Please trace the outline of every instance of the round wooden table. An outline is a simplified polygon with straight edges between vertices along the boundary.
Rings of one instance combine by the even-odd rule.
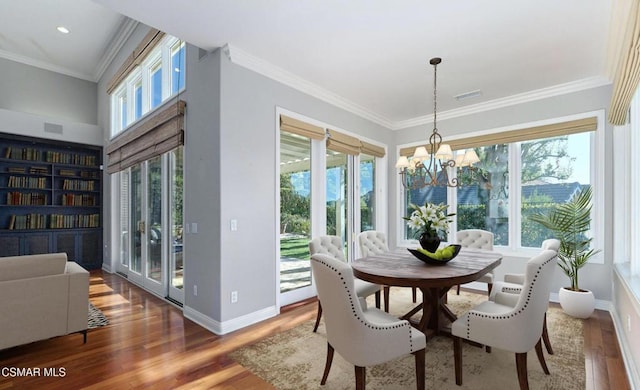
[[[354,275],[363,280],[387,286],[412,287],[419,288],[423,294],[423,302],[402,317],[409,320],[415,313],[422,311],[422,317],[419,323],[413,325],[426,334],[428,338],[435,333],[446,333],[445,325],[439,318],[441,313],[449,323],[455,321],[458,317],[446,306],[446,295],[449,289],[454,286],[474,281],[494,269],[501,263],[502,255],[496,252],[490,251],[462,248],[457,257],[442,265],[433,265],[427,264],[416,258],[406,250],[400,250],[371,256],[355,260],[352,264]]]

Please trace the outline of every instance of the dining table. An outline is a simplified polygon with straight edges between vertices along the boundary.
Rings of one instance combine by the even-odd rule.
[[[447,305],[447,293],[451,287],[475,281],[501,264],[502,255],[494,251],[466,248],[462,248],[457,256],[449,261],[436,264],[425,263],[417,258],[405,249],[401,249],[360,258],[352,262],[353,275],[360,279],[385,286],[410,287],[415,287],[421,290],[423,297],[422,302],[400,318],[410,320],[417,313],[421,311],[422,315],[419,321],[412,321],[413,325],[426,334],[428,340],[436,334],[450,334],[450,324],[457,319],[456,314],[451,311]]]

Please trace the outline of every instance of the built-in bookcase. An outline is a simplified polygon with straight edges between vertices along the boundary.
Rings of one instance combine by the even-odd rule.
[[[69,258],[89,269],[102,267],[102,147],[41,139],[0,133],[0,257],[51,252],[66,252]]]

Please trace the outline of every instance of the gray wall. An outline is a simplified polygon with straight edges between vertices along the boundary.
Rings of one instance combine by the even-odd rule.
[[[611,85],[582,91],[502,108],[460,117],[439,121],[437,125],[441,134],[445,137],[538,121],[604,109],[608,107],[612,90]],[[612,143],[611,126],[607,124],[605,129],[598,129],[606,132],[605,141],[605,179],[604,244],[604,252],[605,264],[588,264],[580,272],[580,285],[593,291],[597,299],[611,301],[612,244],[612,229],[608,228],[612,226],[613,205],[612,180]],[[396,215],[396,205],[400,200],[398,195],[400,191],[394,177],[398,173],[393,166],[394,161],[390,161],[389,169],[390,185],[389,201],[390,207],[389,216],[389,231],[394,232],[402,218]],[[426,139],[427,135],[431,133],[432,125],[424,125],[395,132],[394,145],[390,149],[390,153],[395,153],[396,146]],[[495,271],[499,281],[505,272],[522,272],[527,257],[504,257],[502,265]],[[556,292],[569,282],[558,267],[555,274],[552,291]],[[391,234],[390,241],[391,245],[397,245],[395,234]]]
[[[84,80],[0,58],[0,108],[18,112],[22,112],[62,119],[69,121],[97,125],[97,84],[93,82]]]

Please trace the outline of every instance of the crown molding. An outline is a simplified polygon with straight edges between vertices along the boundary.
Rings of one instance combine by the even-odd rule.
[[[394,121],[373,112],[321,87],[257,57],[253,56],[234,46],[227,44],[221,49],[231,62],[251,70],[338,107],[392,130],[398,130],[426,124],[433,122],[433,114],[423,116],[401,121]],[[444,120],[525,103],[611,84],[607,78],[600,76],[596,76],[527,92],[438,113],[438,118]]]
[[[5,51],[0,49],[0,58],[4,58],[16,62],[21,63],[42,69],[65,75],[89,81],[95,82],[92,75],[74,71],[69,69],[65,67],[57,66],[47,62],[43,61],[36,60],[28,57]]]
[[[438,119],[444,120],[478,113],[501,108],[534,101],[584,90],[604,86],[612,83],[604,77],[596,76],[558,85],[531,91],[485,102],[446,111],[438,112]],[[433,114],[427,115],[393,123],[392,130],[398,130],[425,124],[429,124],[433,122]]]
[[[339,95],[329,91],[294,74],[276,66],[264,60],[254,56],[230,44],[226,44],[222,49],[223,52],[231,62],[244,67],[314,97],[368,120],[387,128],[393,128],[393,122],[388,119],[365,108]]]
[[[121,24],[116,33],[105,49],[104,54],[100,59],[97,65],[93,81],[98,82],[108,67],[122,48],[139,23],[131,18],[125,17],[124,21]]]

